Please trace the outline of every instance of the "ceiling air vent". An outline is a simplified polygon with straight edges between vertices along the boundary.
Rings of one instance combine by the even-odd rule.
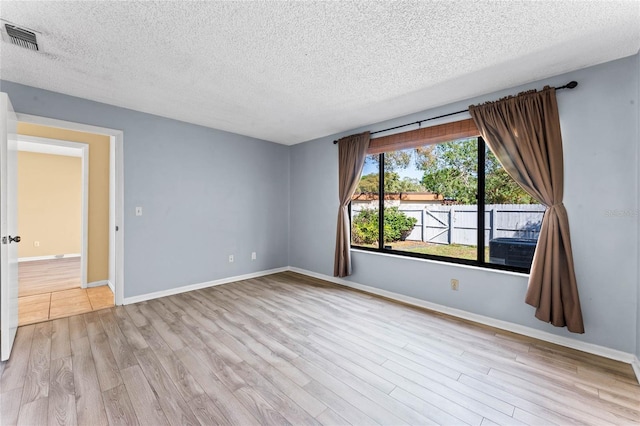
[[[36,34],[32,32],[16,26],[8,24],[5,24],[6,32],[10,39],[10,43],[33,50],[37,51],[39,50],[36,38]]]

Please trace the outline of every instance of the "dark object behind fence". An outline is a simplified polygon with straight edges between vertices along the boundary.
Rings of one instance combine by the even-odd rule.
[[[530,268],[536,247],[537,239],[526,239],[501,237],[489,241],[489,263],[500,264],[517,267]]]

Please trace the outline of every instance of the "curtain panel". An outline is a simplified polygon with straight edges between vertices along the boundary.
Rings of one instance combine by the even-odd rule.
[[[546,206],[537,247],[534,256],[525,301],[536,308],[535,316],[539,319],[575,333],[585,333],[574,267],[570,237],[568,216],[563,203],[563,149],[555,89],[546,87],[541,91],[530,91],[494,102],[469,107],[470,112],[481,134],[508,174],[526,191]]]
[[[360,134],[349,136],[342,138],[338,141],[339,151],[338,177],[339,179],[339,206],[337,222],[336,242],[334,264],[334,276],[339,277],[351,276],[350,236],[350,225],[348,207],[352,197],[358,185],[363,168],[370,141],[370,132],[365,132]]]

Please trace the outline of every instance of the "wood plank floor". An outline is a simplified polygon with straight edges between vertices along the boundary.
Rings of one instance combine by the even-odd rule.
[[[640,388],[629,365],[396,303],[292,273],[282,273],[130,305],[20,327],[10,361],[0,365],[0,424],[160,425],[165,424],[256,424],[399,425],[403,424],[538,425],[560,424],[627,425],[640,423]]]
[[[52,259],[33,261],[19,262],[18,266],[19,282],[19,297],[48,293],[77,288],[81,286],[81,257],[70,257],[68,258]]]

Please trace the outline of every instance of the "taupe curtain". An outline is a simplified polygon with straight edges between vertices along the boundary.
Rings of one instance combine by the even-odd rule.
[[[360,134],[349,136],[342,138],[338,141],[339,149],[339,168],[338,172],[339,182],[339,200],[340,204],[338,213],[334,267],[334,276],[341,277],[351,275],[350,241],[350,236],[348,206],[352,196],[359,182],[370,140],[370,132],[365,132]]]
[[[563,149],[555,89],[546,87],[541,91],[526,92],[516,96],[477,106],[470,106],[469,110],[484,139],[510,176],[528,193],[547,206],[543,219],[539,238],[532,265],[525,302],[536,308],[535,316],[539,319],[575,333],[584,333],[584,328],[573,261],[567,212],[563,204]]]

